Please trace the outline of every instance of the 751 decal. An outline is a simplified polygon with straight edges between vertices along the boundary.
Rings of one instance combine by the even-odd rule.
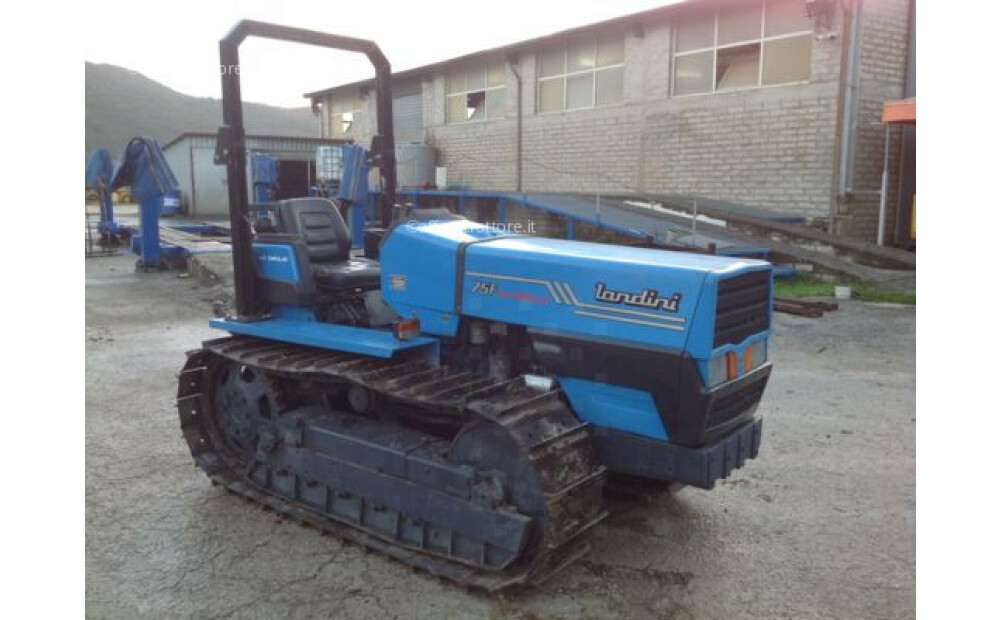
[[[495,295],[497,287],[495,282],[478,281],[474,281],[471,291],[473,294],[488,295]]]

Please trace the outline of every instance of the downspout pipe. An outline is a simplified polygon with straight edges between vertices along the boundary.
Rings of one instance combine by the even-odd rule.
[[[878,218],[877,245],[884,246],[884,238],[887,204],[890,149],[891,128],[891,124],[884,124],[884,150],[883,167],[881,176],[879,209]]]
[[[854,159],[857,118],[857,106],[861,28],[861,0],[853,0],[850,9],[850,28],[847,43],[847,59],[845,91],[842,114],[841,132],[840,169],[838,191],[839,199],[853,194]]]
[[[515,56],[508,57],[508,62],[515,77],[517,85],[517,107],[516,146],[516,191],[520,194],[523,190],[522,186],[523,182],[523,119],[523,80],[518,68],[519,59]]]

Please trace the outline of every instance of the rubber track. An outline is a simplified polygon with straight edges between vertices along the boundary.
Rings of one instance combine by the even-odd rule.
[[[528,388],[522,377],[500,382],[419,361],[388,360],[239,336],[203,342],[203,348],[190,353],[179,380],[178,406],[183,434],[199,467],[217,484],[236,494],[321,531],[376,550],[405,563],[465,586],[493,591],[519,584],[537,584],[588,552],[589,546],[582,535],[607,516],[601,499],[606,475],[592,447],[587,424],[581,424],[555,391],[541,392]],[[456,417],[456,421],[470,422],[481,416],[502,426],[534,464],[537,478],[546,499],[546,525],[534,556],[498,572],[486,571],[440,556],[401,546],[376,534],[339,521],[310,506],[277,496],[259,487],[246,476],[245,467],[214,442],[211,431],[206,427],[210,387],[206,383],[210,363],[219,358],[290,378],[361,385],[392,400]]]

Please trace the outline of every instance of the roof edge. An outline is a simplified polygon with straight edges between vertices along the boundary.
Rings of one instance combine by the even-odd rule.
[[[247,139],[295,140],[323,144],[333,143],[340,144],[352,142],[352,140],[337,138],[324,138],[305,136],[279,135],[268,134],[245,134]],[[199,137],[215,138],[217,134],[213,132],[190,131],[181,133],[163,144],[160,148],[165,149],[181,141],[186,138]]]
[[[416,67],[392,74],[392,80],[412,78],[447,65],[467,60],[483,55],[507,53],[522,48],[543,45],[557,39],[578,34],[591,29],[625,25],[656,17],[662,17],[706,0],[680,0],[672,4],[666,5],[622,16],[571,28],[489,49],[481,50]],[[365,86],[374,84],[374,78],[366,78],[303,94],[304,99],[312,99],[344,88]]]

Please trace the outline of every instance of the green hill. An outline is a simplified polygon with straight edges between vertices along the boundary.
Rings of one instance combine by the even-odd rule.
[[[86,62],[86,120],[85,145],[87,154],[96,148],[107,148],[116,158],[128,139],[138,135],[155,137],[161,144],[184,132],[199,131],[215,132],[221,123],[221,103],[219,99],[193,97],[177,92],[134,71],[113,65]],[[317,122],[308,107],[296,108],[283,108],[253,103],[244,103],[244,121],[248,133],[312,137],[317,137]]]

